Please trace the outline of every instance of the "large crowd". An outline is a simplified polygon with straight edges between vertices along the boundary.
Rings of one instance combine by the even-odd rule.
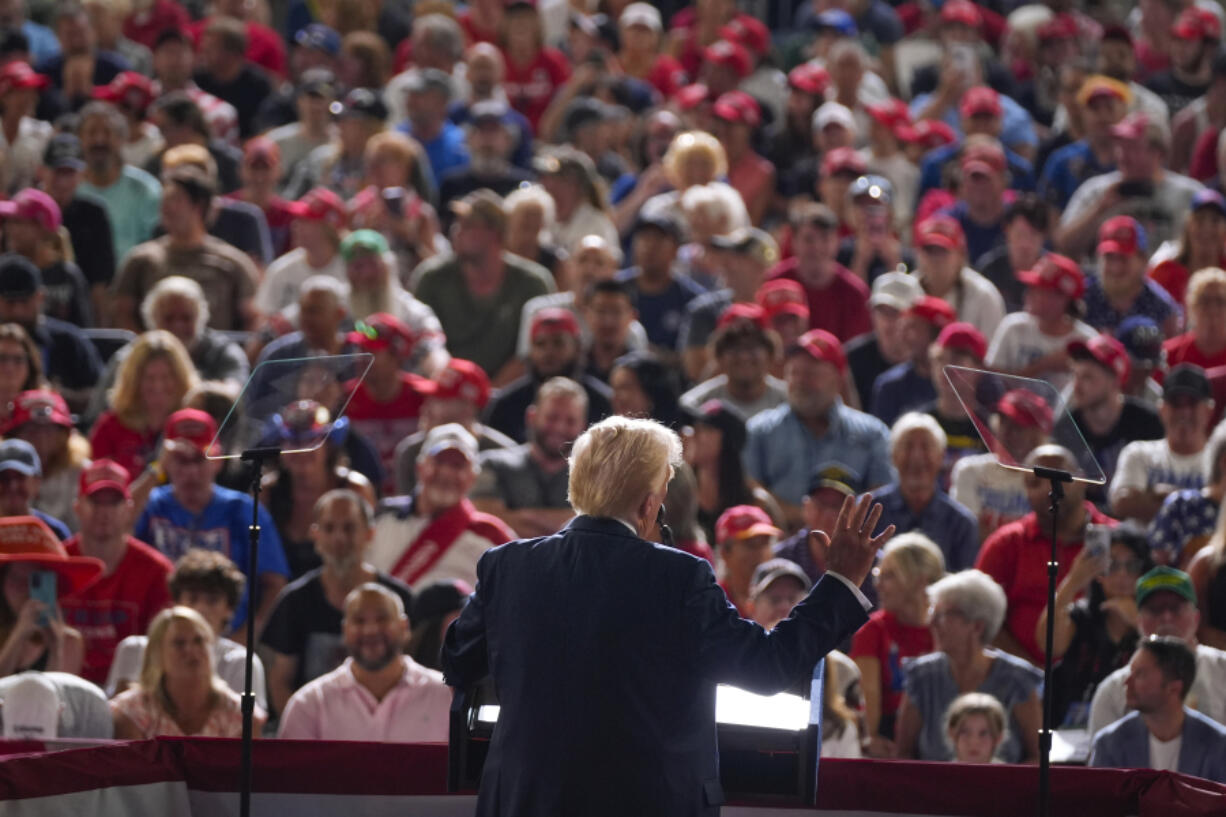
[[[830,529],[846,496],[872,491],[896,531],[862,590],[877,606],[868,624],[830,660],[822,754],[983,762],[1037,759],[1043,657],[1052,653],[1055,725],[1091,734],[1091,765],[1154,767],[1226,781],[1226,424],[1226,67],[1222,7],[1213,0],[923,2],[884,0],[472,0],[466,5],[430,0],[0,0],[0,692],[5,736],[238,735],[246,620],[255,617],[257,722],[269,737],[405,741],[446,740],[449,696],[439,652],[488,548],[567,525],[569,447],[590,424],[612,414],[654,418],[681,433],[686,454],[665,503],[676,546],[712,563],[731,606],[769,630],[826,569],[808,531]],[[997,465],[945,368],[983,369],[1047,382],[1054,404],[1024,386],[993,395],[985,425],[1020,464],[1078,471],[1086,461],[1052,436],[1066,405],[1107,482],[1069,484],[1056,524],[1060,560],[1055,609],[1047,609],[1048,483]],[[279,361],[293,373],[270,443],[286,447],[327,429],[324,445],[273,462],[260,487],[262,539],[248,576],[252,500],[224,422],[252,371]],[[309,359],[354,352],[372,358],[361,381]]]

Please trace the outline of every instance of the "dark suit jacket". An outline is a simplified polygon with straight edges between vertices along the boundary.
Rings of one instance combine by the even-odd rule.
[[[705,560],[637,538],[619,521],[582,516],[554,536],[513,542],[485,553],[478,565],[478,586],[447,636],[442,660],[448,684],[464,687],[492,674],[502,708],[482,775],[477,812],[484,817],[695,816],[715,817],[723,797],[719,779],[714,710],[716,684],[727,683],[760,693],[777,693],[808,679],[818,659],[867,621],[867,614],[847,585],[832,577],[822,578],[789,618],[770,633],[736,615]]]
[[[1219,782],[1226,782],[1226,728],[1200,713],[1184,706],[1185,720],[1182,732],[1177,772]],[[1096,767],[1127,768],[1150,768],[1149,732],[1140,714],[1134,711],[1100,731],[1094,740],[1089,765]]]

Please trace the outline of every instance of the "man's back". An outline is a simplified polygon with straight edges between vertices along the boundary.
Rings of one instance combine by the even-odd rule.
[[[443,660],[448,683],[464,688],[491,674],[500,696],[501,712],[482,779],[478,809],[479,815],[715,815],[723,798],[718,775],[714,713],[715,685],[723,681],[760,692],[778,692],[808,677],[819,657],[866,620],[864,611],[849,589],[836,579],[823,579],[791,618],[770,634],[736,616],[705,561],[639,539],[617,520],[580,517],[554,537],[516,542],[488,552],[478,567],[478,590],[448,635]]]

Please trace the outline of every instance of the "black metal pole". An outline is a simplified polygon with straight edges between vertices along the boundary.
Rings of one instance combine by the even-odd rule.
[[[256,604],[255,593],[258,565],[257,557],[261,531],[259,520],[259,501],[264,461],[280,453],[277,449],[258,448],[244,451],[240,458],[249,464],[252,472],[250,491],[253,504],[252,519],[249,529],[249,549],[247,562],[246,609],[246,643],[244,689],[241,699],[242,726],[240,784],[240,817],[250,817],[250,804],[252,784],[253,759],[252,755],[255,700],[253,688],[253,672]]]
[[[1063,483],[1072,481],[1072,476],[1066,472],[1055,469],[1034,467],[1035,476],[1050,481],[1049,508],[1051,523],[1051,556],[1047,564],[1048,590],[1046,629],[1046,641],[1044,645],[1044,679],[1042,709],[1042,728],[1040,733],[1039,778],[1039,817],[1049,817],[1051,805],[1050,778],[1050,755],[1053,737],[1052,726],[1052,657],[1050,648],[1054,639],[1055,600],[1058,569],[1058,532],[1059,506],[1064,496]]]

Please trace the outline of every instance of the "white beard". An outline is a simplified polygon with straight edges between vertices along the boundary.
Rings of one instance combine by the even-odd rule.
[[[373,314],[381,312],[396,314],[395,286],[389,278],[388,282],[384,287],[374,290],[355,290],[351,289],[348,297],[351,316],[356,320],[363,319]]]

